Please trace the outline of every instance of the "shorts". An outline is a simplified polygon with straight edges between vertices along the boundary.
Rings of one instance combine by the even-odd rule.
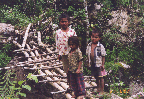
[[[92,76],[97,77],[102,77],[107,75],[107,71],[106,73],[105,68],[102,72],[100,68],[101,67],[94,67],[94,65],[92,65],[91,68],[91,72]]]

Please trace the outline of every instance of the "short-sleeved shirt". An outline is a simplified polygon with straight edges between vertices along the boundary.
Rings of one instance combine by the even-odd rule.
[[[60,29],[57,30],[56,33],[55,39],[56,43],[56,51],[59,52],[59,55],[68,55],[68,54],[70,50],[69,46],[68,45],[68,38],[72,36],[77,36],[75,31],[73,31],[75,30],[70,28],[68,32],[64,32]]]
[[[92,42],[90,42],[87,47],[86,52],[87,57],[88,55],[89,65],[90,66],[93,64],[95,64],[95,67],[99,67],[102,66],[102,56],[105,56],[106,54],[106,52],[104,46],[102,44],[101,45],[99,41],[98,43],[94,50],[94,60],[91,60],[91,48]],[[95,63],[90,63],[93,62]]]
[[[70,53],[68,54],[69,66],[69,71],[73,72],[71,73],[76,73],[77,70],[79,65],[79,62],[82,61],[83,57],[82,58],[82,53],[79,48],[77,49],[75,49],[77,50],[70,55]],[[83,70],[83,66],[81,66],[80,71],[82,74]]]

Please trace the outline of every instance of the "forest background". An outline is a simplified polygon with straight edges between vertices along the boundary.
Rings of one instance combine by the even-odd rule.
[[[81,44],[81,49],[85,58],[85,51],[87,43],[90,41],[90,35],[92,28],[96,27],[100,28],[103,33],[103,38],[101,42],[105,47],[107,53],[106,58],[105,66],[107,71],[113,70],[110,76],[111,80],[112,81],[108,80],[109,83],[119,82],[123,82],[128,83],[133,80],[137,80],[138,79],[142,81],[144,80],[143,76],[144,66],[144,30],[143,26],[144,22],[144,4],[143,0],[1,0],[0,5],[0,23],[6,23],[14,25],[16,30],[24,30],[29,23],[33,23],[33,25],[37,30],[44,34],[43,42],[47,44],[52,44],[56,41],[54,41],[53,31],[57,29],[59,24],[58,20],[58,16],[62,13],[66,13],[70,16],[71,20],[71,28],[74,28],[80,40]],[[13,44],[9,43],[7,44],[1,45],[0,52],[0,67],[6,66],[9,62],[16,55],[11,51],[15,50]],[[124,68],[121,62],[130,66],[130,69],[124,69],[122,73],[124,73],[122,77],[116,75],[120,75],[120,68]],[[87,75],[91,72],[85,68],[84,70],[84,74]],[[52,32],[47,31],[47,28],[50,28],[51,26]]]

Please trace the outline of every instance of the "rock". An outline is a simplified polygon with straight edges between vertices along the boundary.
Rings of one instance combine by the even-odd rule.
[[[99,5],[96,3],[93,5],[95,6],[95,10],[97,10],[101,9],[101,5]]]
[[[122,33],[125,33],[128,29],[127,23],[129,16],[128,16],[126,11],[122,11],[121,9],[121,11],[119,10],[115,11],[112,11],[111,14],[113,17],[110,21],[109,19],[109,23],[108,21],[109,25],[114,25],[122,27],[120,29]]]
[[[126,69],[131,67],[129,66],[131,65],[128,65],[122,62],[118,62],[122,65],[122,67]]]
[[[132,95],[137,95],[139,92],[143,92],[144,84],[144,83],[141,83],[141,81],[138,85],[138,82],[134,81],[130,82],[129,88],[130,88],[129,94]]]
[[[133,95],[127,99],[144,99],[144,92],[140,92],[135,95]]]
[[[10,25],[12,24],[0,23],[0,34],[9,35],[13,35],[14,31],[14,26]]]

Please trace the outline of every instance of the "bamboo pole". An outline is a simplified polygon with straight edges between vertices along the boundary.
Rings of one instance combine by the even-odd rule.
[[[49,82],[50,84],[57,88],[61,91],[63,91],[65,90],[56,83]],[[44,74],[40,69],[38,72],[40,75],[43,75],[49,74],[49,71],[47,70],[46,69]],[[49,77],[47,77],[47,80],[51,80],[51,81],[53,80]],[[68,96],[70,95],[65,95]],[[42,66],[41,64],[40,66]],[[29,47],[28,46],[28,48],[29,48]],[[32,54],[32,53],[31,52],[31,54]],[[45,74],[45,73],[46,73],[47,74]]]
[[[11,67],[6,67],[0,68],[0,70],[5,69],[15,68],[17,66],[9,66]]]
[[[7,37],[0,37],[0,39],[7,39]]]
[[[24,54],[26,58],[27,56],[29,62],[30,60],[31,62],[31,58],[29,58],[29,55],[26,51],[22,51]],[[21,50],[22,46],[18,43],[16,42],[18,41],[13,41],[13,43],[19,47]]]
[[[35,53],[38,58],[40,58],[40,55],[37,50],[35,50]],[[33,44],[33,49],[36,49],[36,48]]]
[[[67,76],[65,72],[61,69],[60,68],[56,68],[57,71],[63,76]]]
[[[22,48],[26,47],[25,46],[28,35],[29,29],[30,31],[31,24],[32,23],[30,23],[27,28],[25,34],[24,39],[22,44]]]
[[[56,83],[50,82],[49,83],[61,91],[64,91],[64,89]],[[48,78],[46,79],[51,81],[53,80],[49,77],[45,77]],[[45,70],[45,72],[48,76],[48,70]]]
[[[48,48],[45,49],[50,53],[55,53],[52,51]]]
[[[49,77],[56,77],[65,79],[68,78],[60,75],[59,75],[46,75]],[[32,75],[35,76],[42,76],[40,75]]]
[[[49,82],[50,84],[57,88],[61,91],[63,91],[65,90],[56,83]],[[39,72],[40,75],[45,75],[46,72],[46,74],[50,74],[51,73],[47,70],[45,70],[45,72],[44,74],[40,69]],[[71,95],[70,94],[66,94],[66,97],[69,99],[71,99]],[[49,77],[47,77],[47,80],[53,80]],[[42,66],[42,65],[41,64],[41,66]]]
[[[45,69],[53,69],[58,68],[63,66],[51,67],[42,66],[40,67],[32,67],[34,68],[27,67],[23,69],[28,69],[33,70],[40,69],[44,70]]]
[[[87,95],[92,99],[95,99],[91,93],[90,91],[86,91]],[[85,82],[85,87],[91,87],[91,85],[89,83]]]
[[[33,59],[36,60],[38,58],[36,58],[34,53],[31,51],[30,52],[30,53]],[[27,44],[26,45],[29,50],[31,50],[30,46]]]
[[[65,95],[67,99],[75,99],[70,97],[73,97],[68,93],[65,94]],[[47,70],[45,70],[46,74],[47,74],[51,73]],[[59,88],[59,87],[58,83],[57,85],[54,86],[58,88]],[[66,91],[61,87],[63,90],[59,90],[62,91]],[[50,81],[49,83],[51,83]]]
[[[39,48],[36,48],[32,49],[28,50],[30,49],[21,49],[15,50],[12,52],[16,52],[25,51],[32,51],[37,49]]]
[[[37,37],[38,43],[39,46],[48,47],[48,45],[42,43],[41,40],[41,35],[40,31],[36,32],[38,33],[38,39]]]
[[[66,81],[61,79],[62,80],[57,79],[59,80],[54,80],[50,81],[46,80],[40,81],[38,82],[57,82],[57,83],[61,82],[65,82],[66,84]]]
[[[58,84],[60,84],[63,88],[64,89],[66,90],[69,86],[65,83],[63,82],[58,82]],[[54,72],[51,72],[47,70],[47,74],[50,75],[58,75]],[[53,77],[54,80],[62,80],[57,78],[58,77]]]

